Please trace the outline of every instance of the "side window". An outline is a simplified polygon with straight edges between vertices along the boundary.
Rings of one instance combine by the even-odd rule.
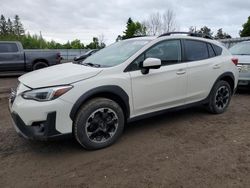
[[[181,61],[181,45],[180,40],[166,40],[168,41],[159,42],[161,43],[157,44],[145,52],[145,59],[148,58],[157,58],[161,60],[163,66],[166,65],[173,64]]]
[[[222,54],[222,48],[214,44],[212,45],[214,50],[216,54],[216,56],[218,56]]]
[[[179,62],[181,62],[181,44],[180,40],[168,40],[159,43],[149,49],[138,57],[127,67],[125,71],[132,71],[139,70],[140,68],[141,63],[147,58],[157,58],[161,59],[162,65],[162,66],[167,65],[173,64]]]
[[[206,43],[201,41],[191,40],[184,40],[185,54],[186,60],[189,61],[196,61],[206,59],[210,56],[208,54],[208,49]]]
[[[210,58],[217,56],[216,55],[211,45],[212,44],[207,44],[209,55]]]
[[[142,54],[133,61],[126,70],[127,71],[133,71],[141,69],[140,68],[141,63],[145,60],[144,57],[144,53]]]
[[[0,53],[7,53],[14,52],[18,52],[18,49],[16,44],[14,43],[0,43]]]

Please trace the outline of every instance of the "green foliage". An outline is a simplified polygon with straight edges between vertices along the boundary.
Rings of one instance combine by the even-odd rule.
[[[240,32],[240,36],[242,37],[246,37],[250,36],[250,17],[249,15],[247,22],[243,24],[242,28],[243,26],[243,28]]]
[[[3,35],[7,35],[8,33],[6,32],[8,32],[6,19],[5,18],[2,14],[0,20],[0,34]]]
[[[134,22],[130,17],[127,22],[126,29],[123,33],[125,34],[123,35],[118,35],[117,39],[115,40],[118,41],[124,39],[133,38],[131,37],[146,35],[146,27],[142,24],[139,22]]]
[[[95,49],[100,48],[99,45],[99,43],[98,38],[94,37],[93,36],[93,40],[89,45],[85,46],[89,49]]]
[[[47,41],[43,38],[41,32],[40,35],[30,35],[28,31],[25,35],[25,31],[18,15],[15,15],[14,19],[12,21],[9,17],[6,22],[4,15],[1,15],[0,20],[0,40],[5,41],[20,41],[25,49],[84,49],[85,47],[83,43],[78,39],[76,39],[70,42],[70,41],[64,44],[58,43],[53,40],[49,41]],[[106,43],[102,42],[99,45],[98,38],[94,37],[92,42],[86,46],[86,48],[91,49],[95,49],[104,48]]]
[[[215,36],[216,39],[223,39],[232,38],[230,35],[224,32],[223,31],[221,27],[219,30],[218,28],[217,34]]]
[[[81,41],[78,39],[73,40],[70,44],[71,44],[71,48],[74,49],[80,49],[85,47],[83,45],[82,47]]]
[[[25,32],[22,24],[18,15],[15,15],[14,21],[13,22],[13,26],[14,34],[18,36],[23,36]]]
[[[7,25],[7,33],[11,35],[13,35],[14,34],[14,30],[12,20],[11,22],[10,18],[8,18]]]
[[[197,33],[206,35],[211,36],[213,36],[213,32],[211,32],[211,29],[206,26],[203,27],[199,30],[196,31]]]

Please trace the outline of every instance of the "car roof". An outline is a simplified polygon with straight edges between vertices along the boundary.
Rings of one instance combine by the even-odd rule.
[[[147,41],[151,42],[155,40],[156,40],[160,41],[166,39],[164,40],[169,39],[186,39],[195,40],[211,43],[217,45],[221,47],[224,47],[222,43],[216,40],[211,39],[207,38],[200,37],[196,36],[192,36],[183,34],[181,34],[175,33],[177,34],[162,36],[140,36],[128,39],[125,40],[149,40]]]
[[[189,39],[200,40],[209,42],[213,42],[221,44],[218,41],[206,38],[194,36],[190,36],[181,34],[174,34],[174,35],[158,36],[140,36],[128,39],[125,40],[148,40],[163,39]]]

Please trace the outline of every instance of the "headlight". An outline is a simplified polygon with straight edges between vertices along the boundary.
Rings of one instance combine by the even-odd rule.
[[[37,89],[26,91],[22,93],[22,97],[25,99],[28,99],[40,101],[48,101],[53,100],[59,97],[64,94],[71,89],[72,89],[73,86],[70,86],[69,85],[65,86],[51,87],[47,88]]]

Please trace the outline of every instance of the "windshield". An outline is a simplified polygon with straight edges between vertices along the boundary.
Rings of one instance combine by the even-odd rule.
[[[134,54],[151,40],[144,40],[126,40],[117,42],[97,52],[83,61],[81,64],[86,65],[98,65],[95,67],[110,67],[118,65],[122,63]]]
[[[250,55],[250,43],[246,42],[242,43],[237,44],[228,50],[234,55]]]

